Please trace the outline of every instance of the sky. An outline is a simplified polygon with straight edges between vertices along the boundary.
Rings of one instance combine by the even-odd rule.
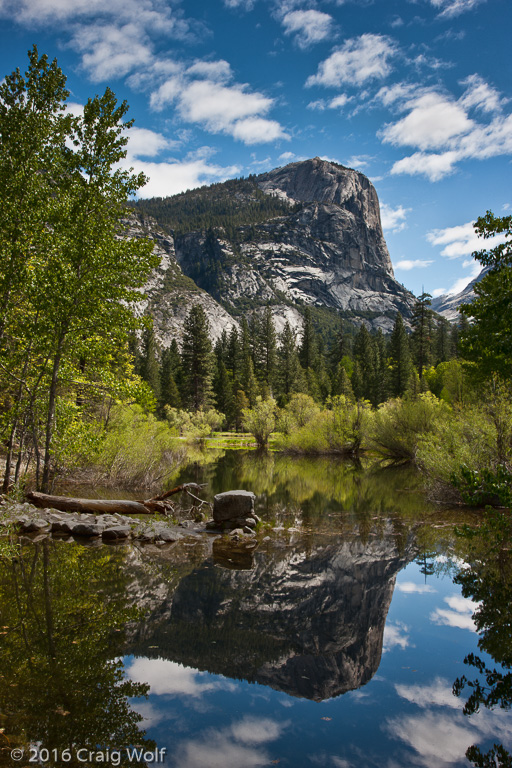
[[[0,79],[17,67],[25,71],[31,46],[57,60],[67,77],[71,108],[78,111],[88,98],[110,87],[120,100],[126,99],[135,122],[130,132],[127,163],[150,178],[140,197],[164,196],[237,176],[245,176],[317,156],[354,168],[370,178],[379,196],[384,231],[397,279],[416,294],[458,293],[480,270],[471,253],[485,244],[475,238],[472,223],[488,210],[501,217],[512,212],[511,162],[512,154],[512,2],[503,0],[0,0]]]

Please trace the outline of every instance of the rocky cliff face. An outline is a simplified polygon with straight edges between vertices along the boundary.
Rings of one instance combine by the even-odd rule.
[[[358,321],[386,331],[391,330],[397,310],[408,318],[415,298],[394,277],[391,262],[382,231],[377,194],[372,184],[363,174],[320,159],[295,163],[245,181],[239,192],[230,181],[230,211],[235,213],[227,227],[225,218],[213,216],[208,227],[194,229],[181,225],[181,234],[175,234],[168,222],[164,250],[172,257],[176,288],[169,277],[166,290],[151,290],[148,307],[155,316],[163,337],[168,332],[163,326],[181,325],[181,316],[174,311],[174,320],[165,320],[181,295],[186,306],[191,299],[207,302],[205,293],[224,309],[224,316],[211,304],[210,315],[217,316],[217,325],[227,322],[226,312],[235,323],[242,315],[252,311],[260,311],[270,302],[279,331],[286,319],[298,322],[302,305],[309,304],[341,311]],[[261,194],[287,202],[277,216],[272,210],[267,217],[255,216],[250,204],[262,205]],[[189,277],[200,290],[192,298],[181,276]],[[192,192],[179,197],[183,206],[194,198]],[[226,194],[221,185],[216,185],[211,195]],[[148,211],[152,210],[150,201],[140,205]],[[171,300],[166,296],[167,290],[173,294]]]
[[[413,556],[411,547],[399,554],[391,530],[380,539],[364,545],[358,537],[341,543],[310,546],[299,544],[256,554],[252,568],[237,570],[220,567],[210,558],[184,576],[162,604],[152,606],[152,613],[131,644],[130,652],[150,656],[155,646],[160,656],[193,668],[260,683],[292,695],[320,701],[359,688],[372,678],[380,664],[385,623],[394,588],[396,574]]]

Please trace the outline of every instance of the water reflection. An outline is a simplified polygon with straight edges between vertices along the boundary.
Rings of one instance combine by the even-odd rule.
[[[0,726],[13,745],[40,742],[49,748],[71,744],[124,746],[135,743],[166,747],[171,768],[243,768],[273,764],[334,768],[436,766],[462,767],[470,744],[482,752],[468,752],[475,765],[499,765],[491,752],[493,741],[509,750],[512,731],[508,707],[511,702],[511,566],[507,548],[511,530],[480,528],[481,535],[455,539],[452,522],[463,522],[463,513],[432,509],[417,492],[417,477],[405,472],[369,472],[328,460],[298,461],[270,455],[261,465],[254,455],[237,454],[205,469],[194,465],[184,480],[210,481],[210,492],[241,486],[258,492],[262,517],[279,525],[261,534],[257,548],[208,537],[164,547],[84,550],[73,544],[44,542],[25,548],[18,563],[0,565],[1,632],[0,641]],[[451,692],[456,677],[460,699]],[[471,673],[461,674],[464,657]]]
[[[143,718],[131,708],[129,698],[147,695],[148,685],[124,679],[120,655],[125,642],[125,626],[139,614],[129,605],[124,593],[128,582],[120,554],[92,552],[71,544],[60,546],[45,540],[22,549],[20,556],[12,563],[0,563],[1,642],[0,647],[0,723],[4,737],[2,758],[16,745],[40,744],[49,751],[48,765],[60,763],[53,755],[70,748],[70,765],[77,765],[76,749],[95,750],[125,748],[137,743],[151,749],[155,744],[144,737],[138,726]],[[125,755],[118,765],[129,765]]]
[[[269,544],[254,554],[254,568],[234,570],[235,562],[240,556],[234,548],[230,568],[219,567],[215,559],[208,558],[180,581],[176,589],[154,613],[148,617],[131,646],[133,654],[151,656],[151,646],[156,646],[156,654],[187,666],[266,685],[289,694],[319,701],[365,685],[377,671],[381,657],[384,628],[397,572],[416,555],[411,541],[401,552],[398,548],[390,526],[385,536],[364,545],[357,536],[335,544],[330,543],[309,545],[300,538],[294,543]]]

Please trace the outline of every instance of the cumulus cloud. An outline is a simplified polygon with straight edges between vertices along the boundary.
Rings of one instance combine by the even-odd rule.
[[[454,18],[462,13],[475,9],[474,8],[486,0],[430,0],[431,3],[435,8],[440,10],[440,17]]]
[[[219,683],[212,680],[210,675],[183,666],[174,662],[161,659],[150,659],[141,657],[134,659],[126,671],[127,676],[135,682],[144,682],[150,685],[151,693],[158,695],[183,694],[195,697],[199,696],[206,692],[220,687]]]
[[[460,700],[452,694],[452,684],[448,681],[437,676],[431,685],[410,685],[396,684],[395,687],[397,694],[408,701],[415,704],[421,708],[429,708],[433,706],[445,706],[456,709],[460,709]]]
[[[434,246],[445,246],[441,251],[441,255],[452,259],[470,255],[474,252],[482,249],[483,245],[483,241],[476,233],[474,227],[474,222],[467,222],[464,224],[430,231],[426,236],[428,241]],[[495,235],[486,242],[486,247],[493,247],[506,241],[506,235]]]
[[[333,19],[329,14],[315,10],[297,10],[286,13],[282,19],[285,35],[294,35],[295,42],[303,49],[327,39],[331,36],[332,30]]]
[[[437,624],[466,629],[476,633],[476,628],[472,616],[479,604],[457,595],[444,598],[444,602],[448,604],[448,609],[444,608],[437,608],[430,616],[430,620]]]
[[[306,83],[307,86],[320,85],[328,87],[338,87],[342,84],[346,84],[359,86],[369,81],[386,77],[391,70],[390,60],[396,53],[396,44],[388,36],[366,33],[359,37],[346,40],[342,47],[334,51],[329,58],[320,63],[317,74],[309,77]]]
[[[435,149],[441,148],[451,139],[467,132],[475,125],[467,116],[462,106],[437,93],[430,93],[421,96],[412,103],[412,108],[408,115],[395,123],[384,127],[380,134],[384,142],[399,146],[408,145],[415,146],[422,150]]]
[[[409,271],[413,269],[420,268],[425,268],[430,266],[434,263],[433,260],[409,260],[401,260],[397,262],[393,265],[395,269],[400,270]]]
[[[383,642],[383,652],[386,652],[397,646],[403,650],[405,650],[410,644],[409,635],[408,633],[410,628],[401,622],[398,622],[394,624],[386,623],[384,631]]]
[[[436,591],[431,585],[423,584],[418,584],[411,582],[400,582],[396,584],[396,589],[401,592],[408,594],[418,594],[435,593]]]
[[[185,75],[205,70],[203,62],[199,68],[197,64],[179,76],[174,75],[167,79],[152,93],[150,103],[153,109],[160,111],[171,103],[175,104],[179,115],[184,121],[201,125],[209,132],[227,134],[247,144],[263,143],[289,138],[279,122],[264,117],[273,105],[274,100],[260,93],[248,90],[248,85],[234,84],[230,85],[211,79],[188,79]],[[220,75],[229,73],[224,62],[211,62],[209,66],[221,65],[214,70]]]
[[[423,90],[415,94],[412,85],[402,83],[380,89],[375,98],[386,106],[408,113],[395,122],[386,124],[378,133],[383,142],[398,146],[410,146],[420,150],[395,162],[391,170],[392,174],[424,175],[432,181],[437,181],[455,170],[457,163],[467,159],[485,159],[501,155],[512,154],[512,115],[503,115],[503,106],[508,102],[496,90],[477,75],[473,75],[461,82],[465,89],[461,97],[457,100],[451,96],[434,90]],[[486,123],[477,121],[470,111],[477,112],[491,120]]]
[[[406,228],[406,215],[411,210],[400,205],[399,207],[393,208],[385,203],[381,203],[380,206],[381,221],[383,229],[393,232],[399,232]],[[362,165],[360,161],[358,166],[354,167],[361,167]],[[351,160],[358,160],[358,158],[351,158]]]
[[[210,768],[225,768],[226,764],[233,768],[248,768],[270,764],[271,758],[266,748],[269,742],[276,741],[287,726],[289,722],[279,723],[268,718],[247,716],[241,720],[221,729],[209,729],[199,738],[195,738],[177,745],[175,752],[178,764],[183,768],[201,768],[207,764]]]

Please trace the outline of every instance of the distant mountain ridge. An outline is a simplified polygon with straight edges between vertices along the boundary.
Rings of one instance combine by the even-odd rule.
[[[432,309],[439,314],[452,322],[457,320],[460,316],[458,311],[461,304],[471,303],[474,299],[474,287],[489,271],[489,267],[482,269],[478,276],[471,281],[461,292],[453,295],[445,294],[432,300]]]
[[[390,332],[397,310],[406,318],[411,316],[415,296],[396,280],[382,230],[377,193],[368,178],[359,172],[319,158],[313,158],[245,179],[236,179],[165,198],[139,201],[134,207],[138,215],[131,229],[152,238],[166,255],[163,264],[150,281],[145,309],[154,315],[158,335],[165,347],[168,338],[178,333],[183,321],[183,308],[198,302],[204,305],[215,337],[226,327],[238,323],[243,315],[262,312],[269,303],[279,331],[287,319],[297,326],[305,305],[311,305],[333,313],[340,312],[357,322]]]

